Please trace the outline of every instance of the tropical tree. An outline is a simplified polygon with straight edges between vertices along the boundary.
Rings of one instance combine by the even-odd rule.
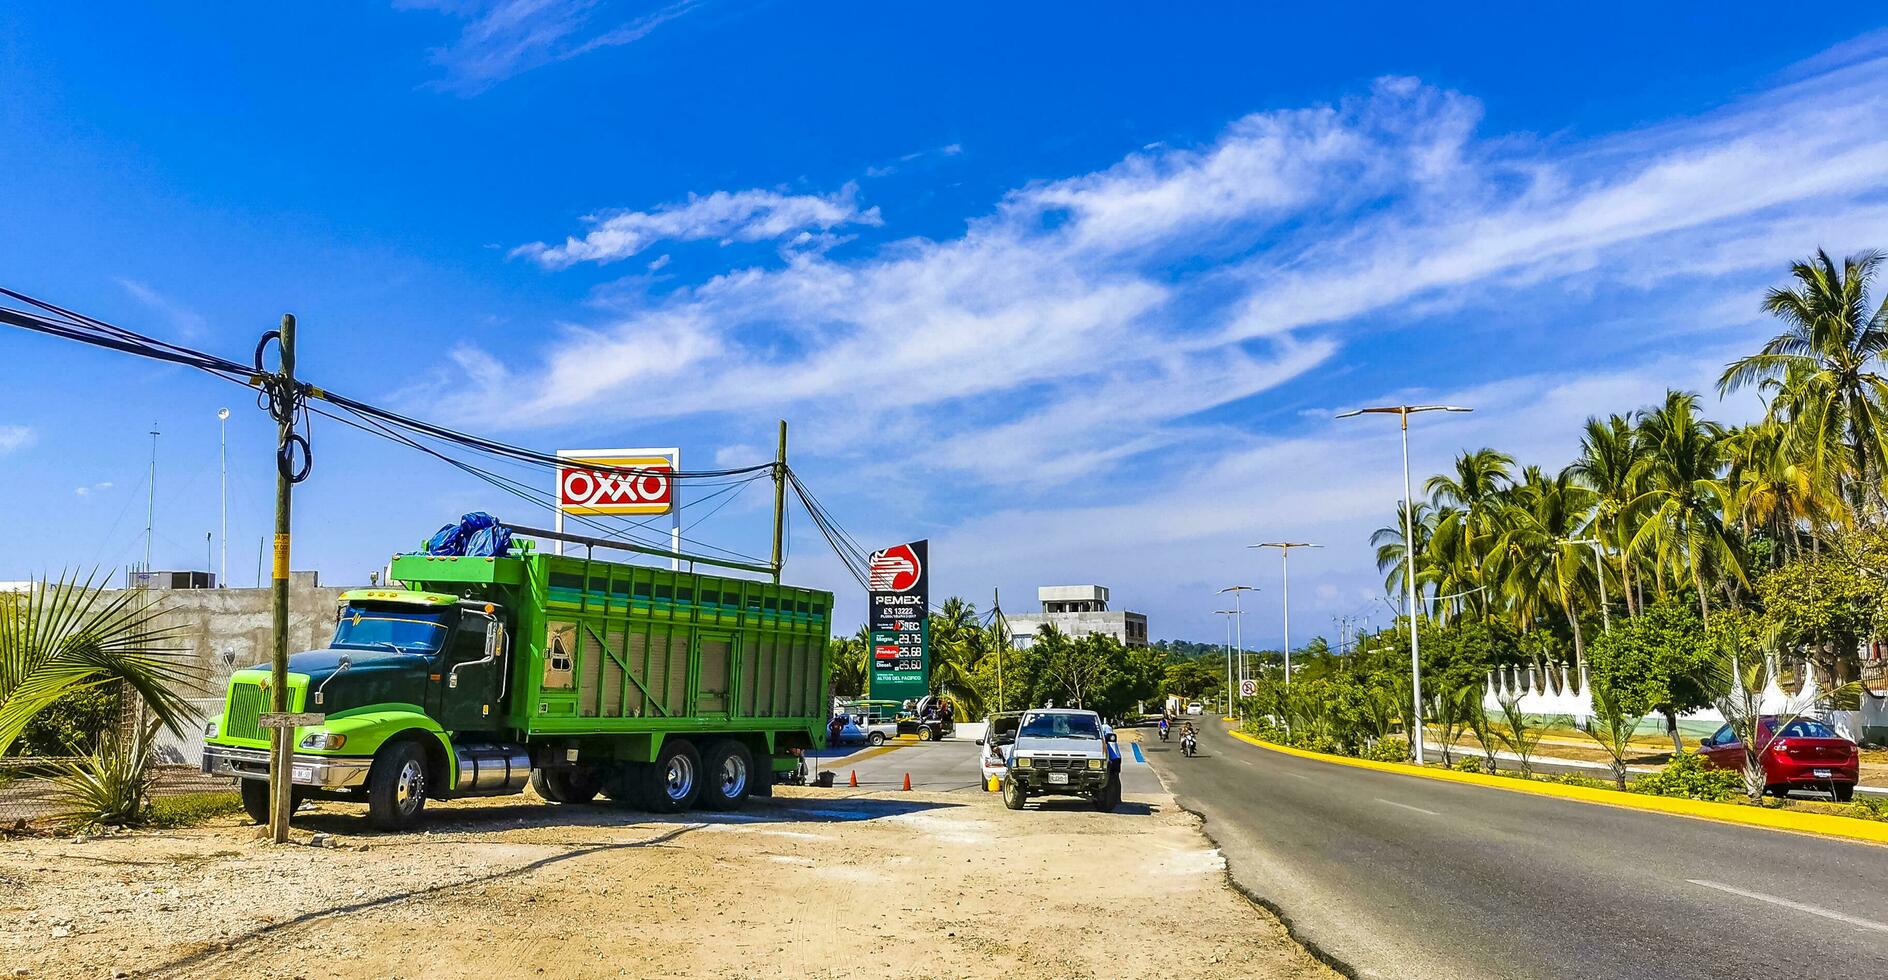
[[[1795,288],[1773,288],[1765,297],[1764,308],[1782,321],[1785,327],[1757,353],[1730,363],[1719,380],[1720,391],[1727,393],[1752,383],[1770,383],[1775,392],[1769,406],[1772,417],[1800,424],[1799,436],[1809,464],[1821,474],[1839,473],[1849,502],[1858,512],[1879,513],[1885,437],[1888,431],[1882,415],[1888,408],[1888,380],[1875,370],[1888,348],[1888,301],[1871,306],[1868,287],[1882,264],[1883,253],[1868,251],[1847,257],[1840,267],[1821,249],[1811,259],[1791,265]]]
[[[178,630],[158,625],[159,610],[144,590],[103,590],[94,576],[81,581],[71,575],[56,582],[36,583],[25,600],[0,604],[0,752],[2,756],[39,712],[70,694],[120,682],[138,695],[161,725],[179,736],[196,715],[183,693],[197,677],[189,651],[177,644]]]
[[[1661,587],[1669,570],[1675,582],[1687,579],[1697,592],[1701,621],[1709,621],[1709,591],[1705,582],[1722,574],[1742,582],[1744,577],[1741,561],[1723,517],[1730,497],[1720,477],[1724,461],[1724,427],[1699,415],[1696,394],[1669,389],[1663,404],[1640,412],[1638,428],[1644,452],[1638,464],[1646,520],[1634,537],[1631,547],[1652,552]]]
[[[852,637],[834,637],[831,642],[832,678],[832,690],[834,695],[840,697],[863,697],[865,693],[871,660],[869,630],[862,626]]]
[[[1592,416],[1586,420],[1580,454],[1569,467],[1571,473],[1593,492],[1592,536],[1612,550],[1618,569],[1619,591],[1630,615],[1637,612],[1631,574],[1630,544],[1635,532],[1635,503],[1640,497],[1637,481],[1638,463],[1642,448],[1630,418],[1615,413],[1604,420]]]
[[[1417,501],[1410,511],[1411,532],[1414,539],[1414,549],[1407,547],[1404,538],[1404,506],[1400,500],[1397,505],[1395,522],[1373,531],[1369,542],[1376,550],[1376,565],[1380,573],[1385,574],[1385,591],[1391,594],[1400,593],[1405,587],[1407,557],[1413,552],[1416,556],[1419,587],[1426,579],[1425,560],[1430,554],[1436,518],[1436,511],[1425,502]]]

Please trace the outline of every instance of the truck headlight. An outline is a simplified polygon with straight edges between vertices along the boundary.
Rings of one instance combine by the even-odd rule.
[[[206,739],[213,739],[218,736],[220,729],[219,721],[215,720],[210,720],[204,726],[203,734]]]
[[[300,743],[300,747],[321,750],[333,750],[341,748],[345,743],[346,739],[345,735],[325,732],[314,732],[305,736]]]
[[[1032,764],[1032,759],[1026,756],[1015,758],[1014,763],[1017,768],[1031,768]]]
[[[1087,768],[1091,770],[1099,770],[1105,768],[1105,762],[1101,759],[1092,758],[1087,760]]]

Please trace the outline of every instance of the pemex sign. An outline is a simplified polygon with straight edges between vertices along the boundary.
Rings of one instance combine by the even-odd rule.
[[[871,554],[868,566],[869,606],[867,623],[871,642],[870,698],[900,700],[920,698],[929,693],[928,555],[928,539],[882,549]]]

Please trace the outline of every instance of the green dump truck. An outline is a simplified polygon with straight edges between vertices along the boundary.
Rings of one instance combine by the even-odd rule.
[[[799,771],[799,753],[823,744],[827,722],[831,593],[755,581],[540,553],[522,541],[505,557],[395,556],[389,577],[401,587],[359,589],[343,594],[330,646],[289,657],[289,711],[322,714],[321,723],[293,730],[292,797],[365,802],[373,825],[394,830],[412,825],[429,800],[521,793],[527,785],[553,803],[584,803],[598,796],[656,812],[739,808],[750,794],[771,795],[773,784]],[[245,809],[258,823],[267,820],[268,731],[258,724],[269,699],[270,670],[265,665],[233,673],[222,713],[205,727],[204,772],[238,777]]]

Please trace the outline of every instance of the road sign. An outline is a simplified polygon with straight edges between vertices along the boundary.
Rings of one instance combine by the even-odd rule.
[[[1257,685],[1256,680],[1250,679],[1240,680],[1239,688],[1241,697],[1247,698],[1256,696],[1257,690]]]
[[[264,712],[258,716],[258,726],[265,728],[295,728],[322,724],[325,720],[325,713]]]

